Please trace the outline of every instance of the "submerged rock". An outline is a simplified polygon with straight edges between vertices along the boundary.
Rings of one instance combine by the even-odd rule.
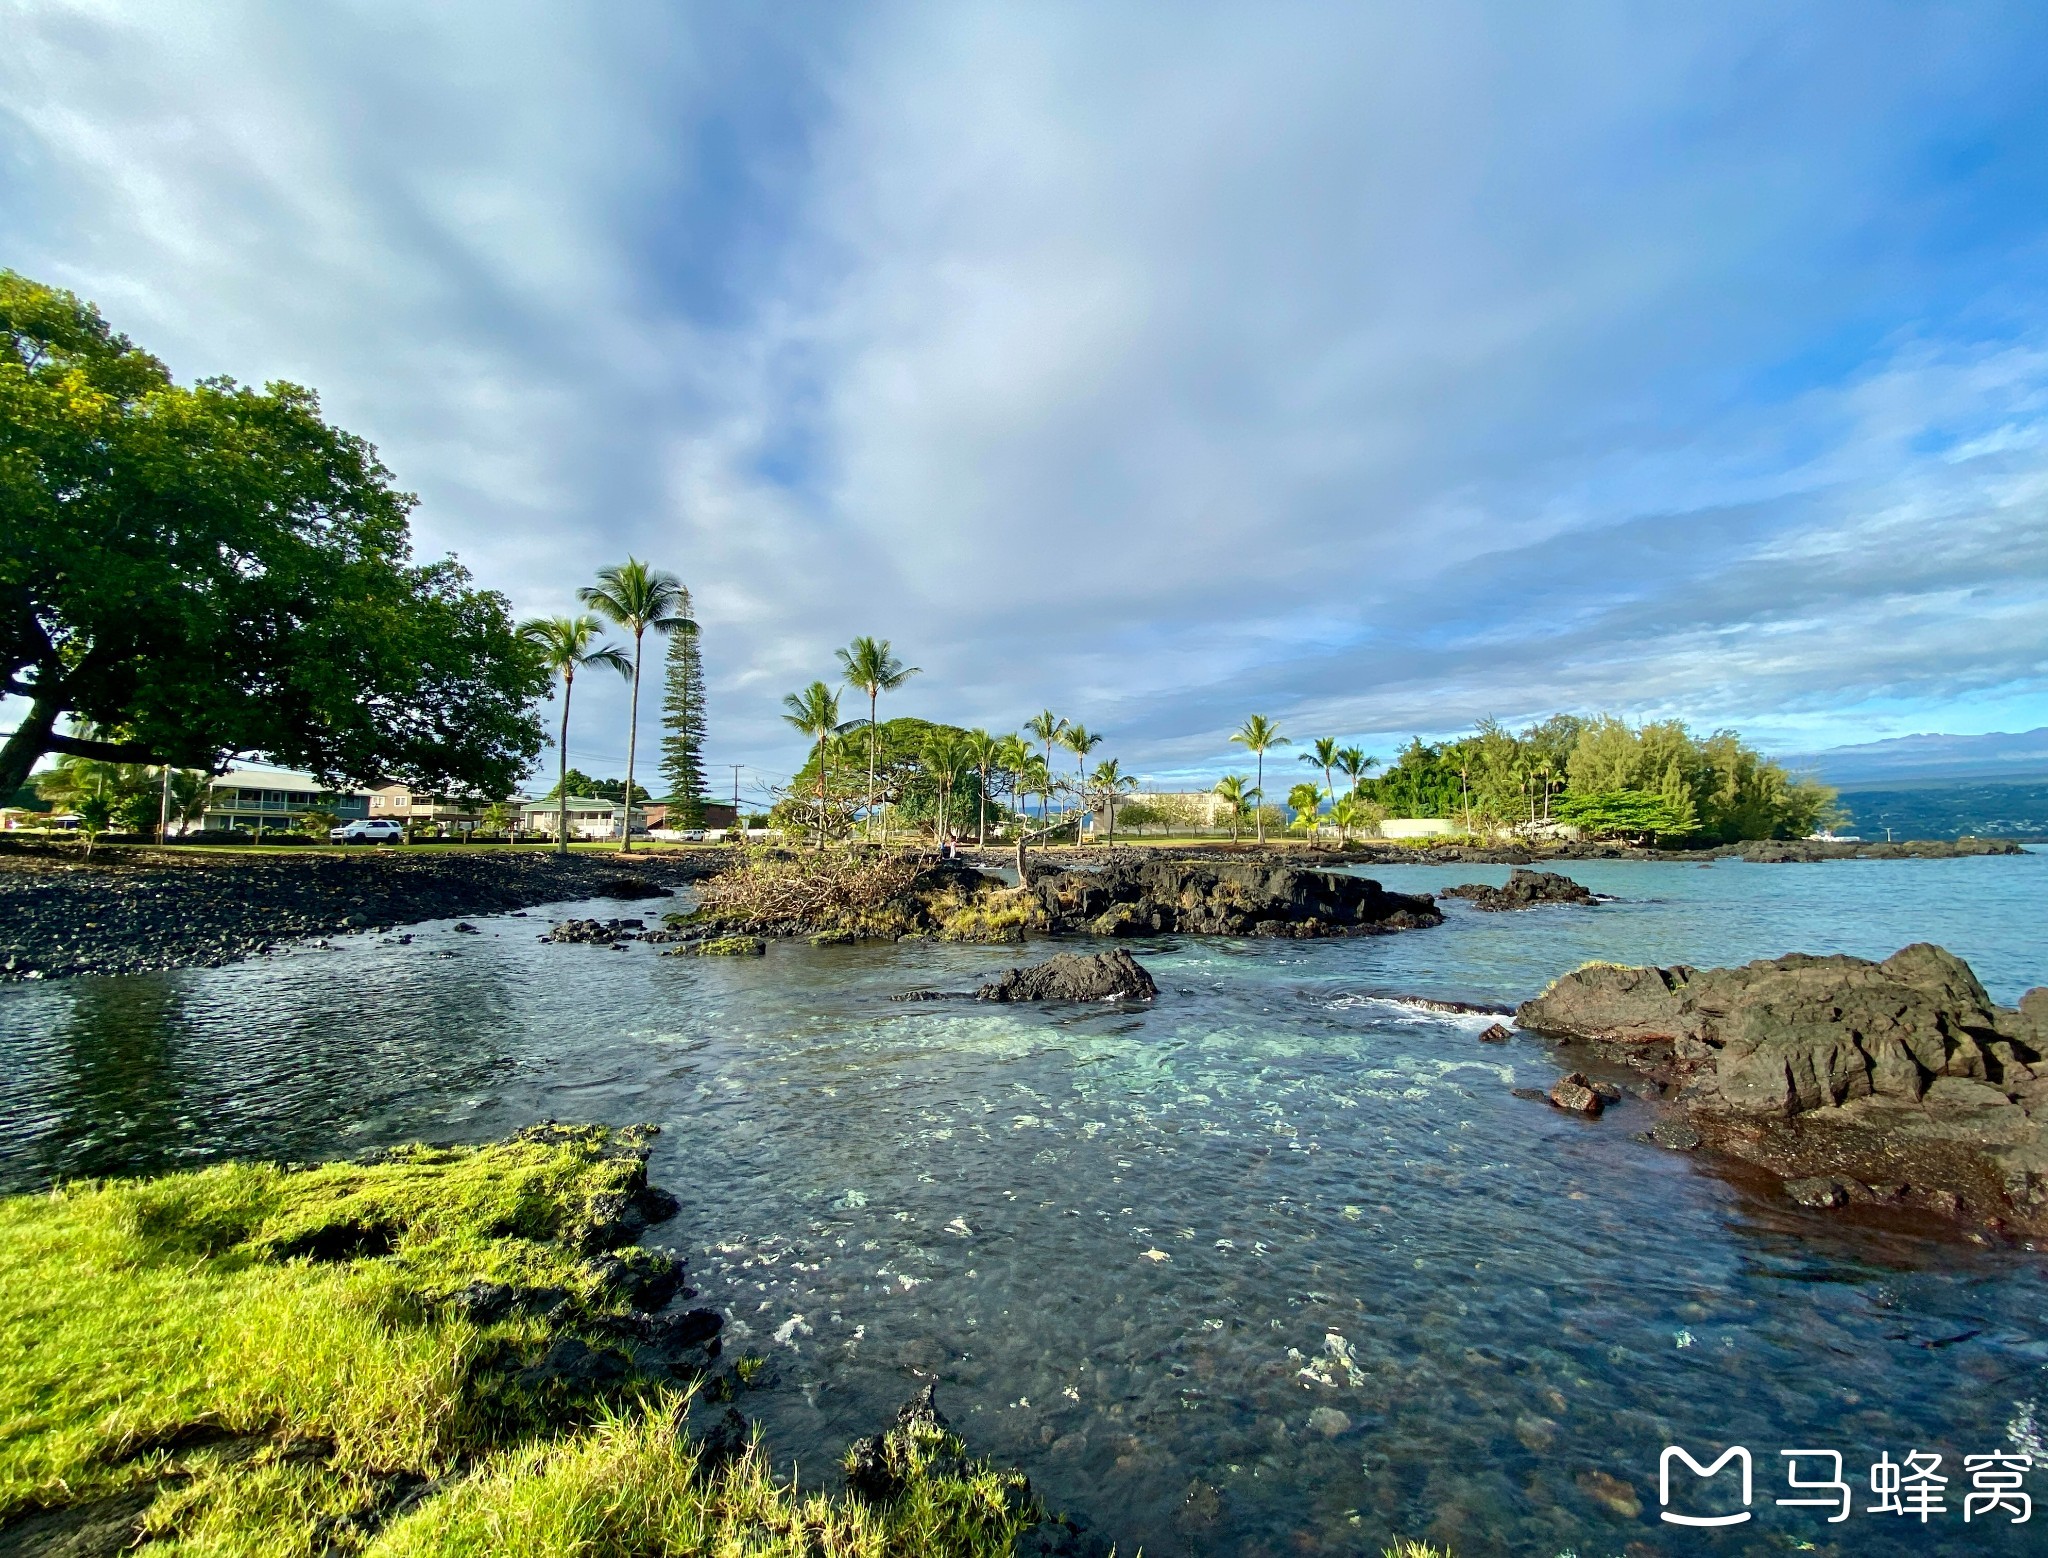
[[[1274,861],[1201,861],[1167,858],[1115,858],[1097,869],[1046,870],[1037,874],[1031,887],[1051,929],[1125,937],[1166,933],[1302,938],[1386,932],[1439,925],[1443,917],[1430,898],[1389,892],[1368,878],[1307,869]]]
[[[1588,966],[1563,977],[1516,1013],[1521,1026],[1553,1036],[1591,1041],[1653,1079],[1674,1085],[1681,1114],[1707,1143],[1773,1169],[1790,1181],[1909,1182],[1915,1205],[1956,1208],[2048,1232],[2048,988],[2029,991],[2015,1009],[1994,1005],[1966,963],[1939,947],[1917,943],[1878,963],[1846,956],[1793,956],[1718,969]]]
[[[744,957],[765,956],[766,942],[757,936],[727,935],[711,937],[686,943],[661,956]]]
[[[1157,996],[1157,987],[1147,970],[1127,953],[1117,950],[1094,954],[1061,953],[1041,965],[1012,969],[976,991],[976,999],[998,1002],[1148,1000]]]
[[[645,929],[645,921],[639,917],[607,920],[574,919],[558,923],[541,939],[560,943],[610,945],[621,940],[634,939]]]
[[[1514,869],[1506,886],[1499,887],[1475,883],[1453,887],[1442,892],[1439,897],[1468,899],[1476,910],[1490,912],[1517,911],[1548,903],[1590,905],[1599,902],[1595,894],[1563,874],[1534,870]]]
[[[1596,1118],[1603,1112],[1606,1102],[1601,1093],[1582,1072],[1574,1072],[1559,1080],[1547,1095],[1549,1102],[1561,1109],[1585,1114]]]

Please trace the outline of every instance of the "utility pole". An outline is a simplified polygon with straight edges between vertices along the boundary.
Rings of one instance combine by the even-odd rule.
[[[740,778],[743,764],[732,764],[734,789],[733,796],[734,819],[732,827],[740,831],[742,838],[746,837],[740,807]]]
[[[168,827],[170,792],[170,766],[167,761],[163,766],[161,778],[162,782],[160,808],[159,846],[166,845],[168,841]]]

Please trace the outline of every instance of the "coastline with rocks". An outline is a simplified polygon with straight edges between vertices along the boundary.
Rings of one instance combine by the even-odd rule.
[[[717,851],[643,851],[628,856],[494,848],[285,853],[113,848],[87,858],[69,847],[0,843],[0,982],[219,966],[296,941],[390,929],[431,919],[502,913],[591,898],[648,898],[747,870],[748,861]],[[1353,845],[1345,850],[1211,845],[1040,853],[1028,891],[978,866],[1004,867],[1007,854],[969,851],[943,864],[906,856],[878,900],[893,900],[886,912],[863,916],[826,901],[800,903],[787,914],[713,912],[699,917],[682,937],[648,932],[631,939],[695,941],[722,934],[880,939],[922,935],[972,941],[1020,941],[1027,933],[1129,935],[1164,933],[1306,937],[1377,934],[1440,924],[1441,912],[1426,898],[1385,891],[1350,874],[1357,865],[1503,864],[1518,867],[1571,860],[1705,860],[1731,857],[1766,863],[1847,859],[1952,859],[2024,854],[2016,843],[1968,840],[1873,845],[1789,840],[1686,853],[1571,844],[1536,852],[1511,847]],[[1521,907],[1527,902],[1586,902],[1576,885],[1548,899],[1512,883],[1505,889],[1451,889],[1482,907]]]
[[[0,849],[0,982],[221,966],[297,940],[377,931],[433,919],[522,911],[549,903],[595,898],[656,899],[717,869],[716,856],[644,853],[626,857],[533,850],[365,850],[350,854],[245,854],[168,850],[105,852],[87,861],[71,850]]]

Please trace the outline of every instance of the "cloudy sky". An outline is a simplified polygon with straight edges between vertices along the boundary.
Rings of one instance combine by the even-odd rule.
[[[1570,708],[1737,724],[1773,748],[2048,725],[2048,17],[2042,6],[866,5],[0,3],[0,263],[83,293],[181,375],[306,382],[417,491],[420,549],[454,552],[524,613],[565,611],[594,567],[637,553],[685,576],[706,629],[714,763],[749,764],[749,789],[798,760],[777,705],[858,632],[886,636],[923,671],[894,709],[1008,730],[1047,705],[1109,734],[1103,753],[1166,781],[1228,765],[1227,732],[1253,711],[1390,754],[1399,736]],[[625,700],[616,685],[581,701],[571,757],[600,772],[623,766]]]

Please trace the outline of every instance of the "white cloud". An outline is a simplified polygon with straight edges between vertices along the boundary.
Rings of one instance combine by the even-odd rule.
[[[937,6],[743,20],[730,11],[185,7],[18,5],[0,87],[12,264],[85,292],[181,370],[307,380],[423,494],[422,542],[454,549],[526,610],[566,608],[574,582],[631,547],[686,574],[709,632],[716,754],[771,767],[796,761],[775,704],[855,632],[881,632],[928,670],[900,707],[1003,726],[1048,703],[1109,731],[1128,768],[1196,767],[1226,756],[1221,736],[1255,706],[1301,728],[1447,730],[1483,714],[1608,705],[1842,740],[1966,717],[1971,698],[2048,706],[2048,561],[2041,538],[2048,353],[2024,272],[1977,284],[1984,260],[1949,232],[1968,189],[1926,171],[1934,140],[2007,131],[2037,97],[2024,49],[1987,19],[1515,11]],[[607,690],[578,705],[592,763],[623,755],[622,701]]]

